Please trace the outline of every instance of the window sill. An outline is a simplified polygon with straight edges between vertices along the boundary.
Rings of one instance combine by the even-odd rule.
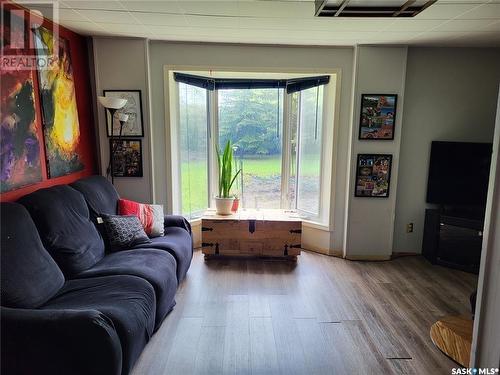
[[[200,226],[201,224],[201,220],[202,222],[201,216],[200,218],[192,219],[193,220],[188,220],[193,228],[195,226]]]
[[[329,232],[333,230],[330,227],[330,226],[316,222],[307,220],[304,220],[303,219],[302,224],[307,227]]]

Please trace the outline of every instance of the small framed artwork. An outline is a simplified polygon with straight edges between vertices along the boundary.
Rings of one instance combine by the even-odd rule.
[[[144,137],[141,90],[104,90],[102,94],[106,97],[113,97],[127,99],[126,105],[121,109],[116,112],[119,113],[123,113],[129,115],[127,122],[124,123],[122,131],[122,137]],[[120,130],[120,122],[115,116],[112,127],[111,129],[111,118],[107,110],[106,113],[106,119],[107,135],[108,137],[119,136]]]
[[[111,138],[110,140],[110,150],[114,150],[114,154],[112,166],[113,166],[113,177],[143,177],[142,154],[142,143],[140,139],[122,139],[120,140]]]
[[[396,117],[397,101],[397,94],[362,94],[361,101],[361,107],[359,133],[359,140],[394,140],[394,130]]]
[[[356,169],[355,197],[368,197],[385,198],[389,197],[390,185],[390,179],[392,163],[392,155],[388,154],[358,154]]]

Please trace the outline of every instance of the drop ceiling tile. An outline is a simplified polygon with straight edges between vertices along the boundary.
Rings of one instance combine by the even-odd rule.
[[[467,33],[459,32],[428,32],[426,33],[422,33],[415,36],[411,39],[411,42],[427,42],[434,41],[442,43],[444,42],[453,40],[466,34]]]
[[[485,4],[471,10],[458,17],[460,19],[500,19],[500,3],[491,3],[489,4]]]
[[[198,14],[220,16],[238,16],[238,6],[237,1],[215,1],[207,0],[205,1],[178,1],[177,4],[183,13],[192,15],[193,14]]]
[[[115,0],[65,0],[63,1],[59,1],[60,8],[71,8],[76,10],[85,9],[107,10],[111,10],[124,9],[120,2]]]
[[[418,35],[419,35],[418,32],[409,31],[403,32],[392,32],[384,31],[374,35],[373,38],[378,38],[386,40],[394,41],[398,41],[402,43],[403,43],[408,40],[410,40]]]
[[[317,18],[313,16],[314,4],[312,0],[220,0],[192,1],[158,0],[154,1],[120,0],[86,1],[82,0],[61,0],[61,23],[86,34],[140,37],[148,37],[156,39],[248,43],[331,45],[378,44],[412,44],[456,45],[458,39],[463,43],[488,43],[496,45],[500,28],[500,17],[496,11],[500,5],[500,0],[440,0],[415,18],[405,19]],[[73,5],[76,13],[69,9]]]
[[[183,13],[177,1],[170,0],[164,1],[155,0],[151,1],[124,0],[123,0],[121,0],[122,6],[131,11],[139,11],[153,13],[160,13],[179,14]]]
[[[98,25],[105,29],[111,35],[117,35],[130,37],[130,24],[123,24],[99,23]],[[143,27],[137,24],[134,28],[134,32],[133,37],[151,37],[155,35],[149,28]]]
[[[480,4],[474,3],[467,3],[463,4],[451,3],[445,3],[437,2],[426,9],[422,12],[417,15],[414,19],[450,19],[458,16],[478,6]]]
[[[145,25],[156,25],[179,26],[187,26],[186,19],[185,21],[185,16],[181,15],[176,15],[156,13],[144,13],[136,11],[133,11],[129,13],[138,20]]]
[[[439,4],[444,4],[448,3],[455,4],[459,3],[472,4],[484,4],[490,2],[490,0],[438,0]]]
[[[85,35],[94,35],[94,33],[104,33],[105,31],[106,30],[92,22],[80,21],[69,21],[64,23],[64,26],[78,33],[81,33]]]
[[[381,31],[400,32],[398,31],[405,32],[411,31],[416,32],[423,32],[436,27],[444,22],[443,20],[435,19],[425,19],[405,18],[395,20],[388,26]]]
[[[238,10],[240,16],[266,17],[287,18],[293,18],[304,19],[309,17],[313,18],[315,9],[314,2],[294,2],[272,1],[238,1],[236,2]]]
[[[71,21],[87,21],[83,16],[71,9],[64,9],[60,8],[58,11],[59,23],[61,23]]]
[[[457,19],[455,20],[451,20],[443,23],[432,31],[468,32],[468,31],[472,32],[476,32],[480,31],[486,27],[487,25],[491,24],[491,20],[473,20]]]
[[[330,25],[332,30],[345,31],[358,31],[363,32],[368,31],[372,32],[374,31],[378,31],[388,26],[392,23],[392,18],[391,20],[383,19],[372,19],[350,18],[341,18],[343,19],[335,18],[326,18],[325,21],[331,21],[323,23],[325,26]],[[292,25],[296,24],[295,20]],[[319,18],[319,20],[323,20],[323,18]]]
[[[210,27],[219,28],[238,28],[239,22],[239,18],[237,17],[227,16],[223,17],[219,16],[195,16],[186,14],[184,17],[186,22],[188,26],[197,27],[203,27],[212,28]]]
[[[90,20],[97,23],[111,23],[132,24],[136,24],[140,23],[135,18],[131,16],[127,10],[119,10],[115,11],[105,10],[78,10],[78,13],[86,17]]]

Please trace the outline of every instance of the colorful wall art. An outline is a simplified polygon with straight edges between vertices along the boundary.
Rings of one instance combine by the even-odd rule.
[[[0,201],[16,201],[21,197],[38,189],[60,184],[69,184],[80,178],[97,173],[96,148],[92,105],[93,101],[86,38],[54,23],[48,18],[44,19],[14,3],[2,1],[3,11],[0,26],[1,31],[0,92]],[[54,108],[53,113],[60,113],[69,126],[63,126],[64,131],[54,131],[57,141],[49,144],[50,137],[44,134],[41,94],[36,66],[28,64],[23,64],[13,67],[12,61],[24,62],[27,58],[30,62],[37,53],[32,47],[35,39],[29,27],[29,22],[42,25],[45,29],[57,31],[63,39],[61,46],[63,52],[71,50],[71,60],[68,51],[58,63],[53,76],[48,76],[49,72],[44,72],[48,81],[64,83],[52,85],[45,93],[53,94],[44,97],[48,102],[57,103],[44,108]],[[58,150],[50,155],[44,151],[46,147]],[[63,166],[68,160],[69,167]],[[51,168],[49,177],[47,166]],[[71,85],[73,90],[65,89]],[[64,73],[63,79],[57,79]],[[57,169],[57,160],[61,166]],[[76,108],[81,109],[77,114]],[[54,121],[50,125],[54,127]]]
[[[37,29],[34,35],[37,55],[42,55],[54,56],[53,63],[50,67],[42,68],[38,70],[40,100],[41,105],[47,167],[47,173],[50,178],[62,176],[82,170],[84,166],[78,151],[80,139],[80,131],[71,59],[68,40],[61,38],[54,44],[52,32],[42,27]]]
[[[124,140],[110,139],[110,150],[114,150],[113,171],[113,177],[143,177],[142,156],[142,144],[140,139],[128,139]]]
[[[360,120],[359,135],[359,139],[370,140],[394,140],[394,130],[396,115],[397,95],[381,94],[362,94],[361,103],[362,101]]]
[[[389,197],[390,179],[392,159],[392,155],[384,154],[358,154],[357,162],[355,196],[358,197],[370,197],[385,198]]]
[[[1,124],[0,131],[1,193],[38,182],[42,180],[42,173],[40,159],[40,133],[36,123],[36,113],[32,72],[24,70],[15,71],[11,70],[1,70],[1,101],[0,106]]]

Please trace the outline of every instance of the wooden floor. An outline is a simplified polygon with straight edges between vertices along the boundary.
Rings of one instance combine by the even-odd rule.
[[[458,366],[435,348],[429,337],[430,325],[444,315],[470,313],[468,298],[478,279],[473,275],[429,264],[423,257],[413,256],[385,262],[356,262],[305,252],[300,256],[296,265],[291,263],[253,259],[232,259],[204,261],[201,253],[196,251],[191,268],[177,295],[177,305],[147,346],[134,368],[133,374],[182,374],[451,374],[450,368]]]

